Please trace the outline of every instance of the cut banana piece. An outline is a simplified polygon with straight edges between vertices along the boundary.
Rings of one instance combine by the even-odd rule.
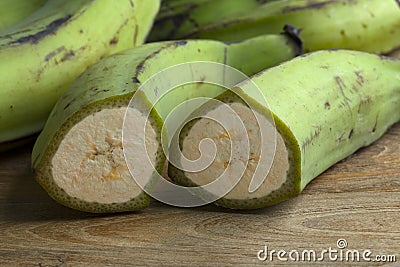
[[[72,127],[65,136],[51,161],[54,181],[57,185],[65,190],[70,197],[80,198],[84,201],[91,202],[96,202],[108,204],[115,203],[127,202],[131,199],[137,197],[143,192],[134,182],[125,163],[122,144],[122,127],[126,108],[104,109],[85,118]],[[156,158],[156,154],[158,146],[156,131],[148,124],[146,130],[146,134],[150,139],[155,141],[149,144],[148,151],[154,165]],[[139,169],[143,176],[148,177],[152,175],[152,170],[151,166],[143,166],[139,154],[137,158],[131,159],[138,163],[135,167]],[[135,120],[141,120],[143,124],[146,119],[142,114],[138,113]],[[135,146],[131,142],[130,147]],[[82,145],[77,146],[77,143]]]
[[[241,83],[231,91],[226,92],[216,98],[221,102],[206,103],[193,113],[198,119],[186,124],[179,136],[182,155],[195,160],[208,153],[201,155],[197,152],[201,140],[212,139],[217,148],[216,157],[208,168],[192,173],[169,165],[169,176],[173,181],[186,186],[203,186],[218,179],[228,166],[246,166],[243,176],[238,172],[227,173],[229,180],[234,181],[239,178],[239,183],[225,195],[220,195],[215,204],[234,209],[251,209],[260,208],[280,202],[300,194],[307,184],[331,166],[353,153],[361,147],[369,145],[383,135],[389,127],[400,120],[400,60],[356,51],[332,50],[307,54],[257,74],[249,80]],[[248,134],[237,135],[239,122],[224,129],[219,124],[234,116],[221,110],[226,105],[230,106],[241,119]],[[214,112],[219,120],[212,122],[207,118]],[[244,149],[245,140],[249,140],[250,146],[249,154]],[[202,195],[211,194],[210,189]],[[239,151],[236,155],[233,151]]]

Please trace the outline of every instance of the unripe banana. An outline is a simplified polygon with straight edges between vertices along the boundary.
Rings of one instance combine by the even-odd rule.
[[[54,104],[69,84],[89,66],[105,56],[142,43],[147,35],[159,6],[159,0],[68,0],[49,0],[43,7],[19,23],[3,31],[0,37],[0,99],[0,143],[14,140],[29,136],[41,130]]]
[[[94,65],[75,81],[57,103],[35,145],[32,155],[32,165],[35,170],[38,181],[55,200],[69,207],[90,212],[115,212],[142,209],[148,205],[149,198],[136,183],[130,174],[122,151],[122,126],[126,110],[132,112],[134,121],[132,130],[135,137],[131,140],[124,137],[133,146],[145,137],[141,135],[139,123],[146,124],[146,143],[149,147],[147,151],[155,170],[143,160],[146,155],[133,148],[135,168],[143,179],[152,180],[156,170],[160,173],[165,161],[165,157],[161,147],[161,129],[162,121],[170,110],[187,99],[199,95],[214,97],[220,93],[223,89],[201,84],[184,86],[183,90],[164,98],[151,114],[149,120],[142,110],[150,103],[148,98],[157,93],[157,88],[152,92],[144,94],[136,93],[142,99],[138,106],[127,108],[130,100],[142,84],[153,75],[166,68],[190,61],[208,61],[224,63],[238,67],[242,66],[241,70],[250,75],[291,58],[299,53],[298,43],[285,35],[261,36],[260,37],[229,45],[218,41],[198,40],[155,43],[146,44],[111,56]]]
[[[149,35],[148,41],[156,41],[167,40],[179,36],[183,36],[204,25],[213,24],[232,17],[245,14],[254,10],[261,5],[261,1],[257,0],[237,0],[233,1],[229,0],[194,0],[188,1],[166,0],[167,1],[162,1],[160,11],[156,18],[154,26]]]
[[[0,3],[0,31],[1,31],[17,23],[44,5],[47,0],[2,0]]]
[[[229,181],[235,181],[236,176],[240,179],[233,189],[215,203],[233,209],[254,209],[274,204],[296,196],[303,190],[308,183],[332,165],[350,155],[360,148],[369,145],[383,135],[389,127],[400,120],[400,60],[356,51],[339,50],[331,51],[327,50],[307,54],[255,75],[250,81],[245,81],[232,90],[225,93],[216,98],[225,104],[208,103],[197,110],[195,114],[203,117],[194,122],[187,124],[180,134],[181,153],[190,159],[198,157],[197,144],[205,138],[212,139],[216,145],[216,158],[207,169],[194,173],[182,171],[170,164],[169,169],[170,178],[182,185],[190,186],[203,185],[215,180],[230,165],[245,165],[244,174],[234,173],[228,176]],[[222,110],[226,105],[232,108],[242,120],[247,131],[247,136],[238,135],[238,124],[234,124],[231,128],[223,129],[218,122],[211,121],[203,116],[213,116],[220,122],[231,115]],[[240,155],[229,157],[236,140],[245,140],[249,138],[250,148],[247,154],[242,144],[238,149]],[[210,151],[202,151],[205,158]]]
[[[304,45],[305,52],[331,48],[339,48],[378,53],[388,53],[400,45],[400,4],[398,0],[314,0],[281,0],[265,4],[260,7],[241,16],[236,16],[214,23],[200,25],[192,28],[192,32],[174,32],[169,38],[210,38],[223,41],[234,41],[259,35],[279,32],[283,25],[290,24],[300,29]]]

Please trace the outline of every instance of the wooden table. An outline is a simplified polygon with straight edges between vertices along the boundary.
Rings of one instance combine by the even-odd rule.
[[[264,262],[257,260],[257,252],[266,246],[270,249],[298,250],[313,249],[318,252],[328,248],[337,249],[337,239],[346,239],[348,247],[342,250],[356,249],[361,250],[370,249],[373,254],[395,255],[400,265],[400,124],[397,124],[382,138],[370,147],[362,149],[352,156],[336,165],[312,182],[299,197],[263,210],[247,212],[235,212],[212,206],[189,209],[171,207],[155,202],[147,209],[141,212],[112,215],[97,215],[81,213],[64,207],[51,200],[34,180],[30,168],[30,146],[0,155],[0,266],[95,266],[168,265],[199,266],[280,265],[289,263],[274,258],[272,263],[268,260]],[[356,264],[326,260],[322,264],[340,266]],[[360,262],[358,266],[382,265],[384,263]],[[288,261],[294,266],[301,262]],[[383,265],[395,266],[394,262]]]

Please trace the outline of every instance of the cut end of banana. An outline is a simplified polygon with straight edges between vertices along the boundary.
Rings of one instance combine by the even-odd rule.
[[[276,203],[276,199],[288,194],[292,188],[293,181],[290,174],[292,169],[290,158],[291,151],[286,144],[282,135],[277,131],[271,116],[267,116],[249,108],[246,104],[235,99],[224,101],[239,117],[245,128],[247,136],[243,136],[243,132],[237,131],[241,126],[230,118],[233,114],[227,114],[226,109],[221,105],[216,105],[208,109],[201,118],[184,128],[181,134],[181,149],[183,156],[190,160],[194,160],[202,156],[197,146],[203,139],[211,139],[216,146],[216,156],[210,165],[204,170],[197,172],[188,172],[172,167],[170,173],[171,178],[179,183],[192,186],[201,186],[209,184],[226,172],[230,181],[234,181],[244,168],[243,174],[238,182],[231,191],[218,200],[215,204],[235,209],[250,209],[262,207],[266,205]],[[248,139],[248,145],[239,146]],[[231,147],[239,144],[235,152]],[[218,122],[224,122],[228,127],[224,127]],[[239,158],[234,155],[241,155]],[[252,186],[256,190],[251,190]]]
[[[55,199],[67,206],[85,211],[96,212],[113,212],[140,209],[148,205],[149,199],[142,189],[135,181],[131,174],[125,159],[123,148],[122,133],[126,107],[118,107],[101,109],[88,115],[72,126],[62,138],[51,159],[49,164],[42,164],[50,166],[49,170],[38,168],[39,179],[45,188],[52,187],[48,192],[52,192]],[[159,155],[160,139],[155,128],[143,114],[140,110],[130,108],[130,122],[135,122],[139,125],[145,125],[147,154],[153,166],[148,166],[147,161],[141,160],[143,153],[137,153],[135,158],[128,159],[135,163],[135,173],[139,173],[150,183],[155,171],[153,167],[161,164]],[[123,145],[129,147],[130,155],[135,155],[134,150],[141,150],[140,145],[131,140],[140,140],[143,132],[135,129],[135,123],[129,126],[129,134],[138,136],[131,136]]]

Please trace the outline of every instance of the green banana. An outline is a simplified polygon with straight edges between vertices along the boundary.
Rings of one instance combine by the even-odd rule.
[[[208,24],[202,24],[197,27],[192,27],[192,32],[175,32],[167,37],[176,39],[183,38],[209,38],[224,41],[232,41],[259,35],[279,32],[283,25],[290,24],[300,29],[304,45],[305,52],[331,48],[339,48],[378,53],[388,53],[400,45],[400,4],[398,0],[304,0],[289,1],[281,0],[268,3],[241,16],[233,16],[227,19]]]
[[[13,141],[40,132],[53,106],[69,84],[89,66],[107,55],[141,44],[149,31],[159,7],[159,0],[122,0],[118,1],[108,0],[49,0],[44,6],[25,19],[3,31],[0,37],[0,99],[0,143]]]
[[[154,26],[149,35],[148,41],[158,41],[171,39],[171,37],[178,36],[183,36],[193,31],[193,29],[206,25],[211,24],[252,11],[261,5],[260,0],[237,0],[233,2],[230,0],[220,0],[216,1],[212,0],[198,0],[186,1],[168,0],[166,1],[162,1],[160,11],[156,18]]]
[[[2,0],[0,3],[0,31],[4,30],[10,26],[15,24],[23,19],[44,5],[47,0]]]
[[[47,122],[34,147],[32,155],[32,166],[35,170],[38,181],[55,200],[71,208],[91,212],[116,212],[142,209],[148,205],[150,199],[132,179],[122,153],[122,126],[126,109],[134,114],[136,128],[139,123],[146,123],[146,140],[149,144],[148,153],[155,170],[160,173],[166,161],[161,145],[161,124],[171,109],[189,98],[201,95],[213,97],[220,93],[223,89],[203,83],[183,86],[177,93],[169,94],[158,104],[148,120],[142,113],[157,90],[143,94],[135,91],[153,75],[169,67],[192,61],[208,61],[224,63],[239,68],[249,76],[263,69],[292,58],[300,52],[297,40],[288,35],[273,35],[254,38],[237,43],[227,44],[216,41],[203,40],[173,41],[147,44],[107,57],[91,67],[71,85],[55,106]],[[138,149],[134,159],[137,171],[150,182],[154,174],[153,168],[142,161],[143,156]],[[141,100],[137,106],[127,108],[130,100],[135,93]],[[138,129],[134,129],[136,139],[131,140],[133,145],[144,138]]]
[[[343,50],[327,50],[307,54],[255,75],[251,80],[240,83],[232,91],[228,91],[217,97],[223,104],[207,103],[195,112],[196,116],[214,115],[217,120],[223,121],[229,115],[221,110],[226,105],[230,106],[242,120],[247,131],[247,136],[238,135],[238,123],[225,131],[218,123],[211,122],[204,117],[185,125],[180,135],[180,145],[183,155],[189,158],[199,156],[195,146],[203,139],[210,138],[216,145],[217,153],[215,159],[207,169],[194,173],[182,171],[170,164],[169,169],[170,178],[180,184],[188,186],[204,185],[214,180],[230,165],[245,166],[244,175],[238,177],[239,181],[231,191],[218,200],[215,204],[234,209],[254,209],[274,204],[296,196],[305,188],[308,183],[332,165],[350,155],[360,148],[369,145],[383,135],[389,127],[400,120],[400,60],[357,51]],[[228,135],[235,146],[235,141],[249,139],[250,149],[246,152],[243,145],[239,145],[238,151],[240,158],[229,158],[230,152],[235,155],[229,144]],[[234,180],[238,173],[234,173],[227,179]],[[207,156],[208,151],[203,151],[202,156]],[[205,197],[211,192],[204,192]],[[255,88],[252,83],[256,84],[259,89]]]

